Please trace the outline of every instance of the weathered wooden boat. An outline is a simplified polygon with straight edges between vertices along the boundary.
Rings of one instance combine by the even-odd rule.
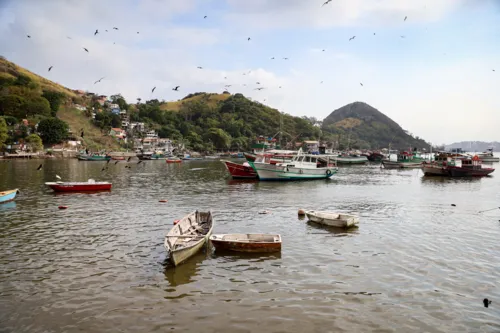
[[[475,155],[473,158],[460,160],[454,160],[447,165],[446,169],[451,177],[483,177],[489,175],[496,170],[493,168],[483,168],[479,156]]]
[[[386,158],[386,155],[381,152],[377,151],[373,151],[375,152],[370,152],[367,157],[370,162],[379,162]]]
[[[424,160],[417,151],[412,152],[405,151],[401,152],[397,155],[397,160],[395,161],[386,160],[382,160],[382,165],[383,163],[384,168],[391,169],[402,169],[421,168],[422,164]]]
[[[215,223],[214,222],[211,211],[207,212],[203,212],[195,211],[182,218],[166,235],[164,243],[164,247],[168,252],[170,261],[176,266],[188,259],[198,252],[206,243],[212,232]]]
[[[277,252],[281,251],[281,245],[282,243],[280,234],[216,234],[209,237],[217,252],[218,251],[223,250],[241,252],[250,252],[254,253],[261,252],[265,253],[272,252]]]
[[[368,162],[368,158],[365,156],[358,155],[354,154],[343,154],[345,155],[340,155],[336,157],[336,160],[337,164],[365,164]]]
[[[112,187],[112,183],[106,182],[97,182],[93,179],[90,179],[86,182],[64,182],[60,181],[56,182],[48,182],[44,183],[56,192],[82,192],[87,191],[91,192],[104,191],[109,191]]]
[[[78,160],[85,161],[106,161],[111,159],[111,156],[110,156],[106,154],[79,154],[78,156]]]
[[[182,163],[182,160],[178,158],[167,158],[166,161],[166,163],[170,164],[177,163]]]
[[[252,169],[251,165],[246,162],[242,164],[235,163],[230,161],[222,160],[226,168],[231,175],[233,179],[254,179],[258,178],[257,174],[253,168]]]
[[[14,190],[9,190],[0,192],[0,204],[10,202],[14,200],[16,196],[20,191],[17,189],[12,189]]]
[[[306,215],[310,221],[321,224],[334,227],[344,228],[348,228],[359,224],[359,218],[358,216],[339,213],[320,211],[305,211]]]

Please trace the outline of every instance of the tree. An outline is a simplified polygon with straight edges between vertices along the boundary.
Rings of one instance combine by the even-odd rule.
[[[55,144],[60,142],[64,140],[67,136],[69,127],[67,123],[57,118],[46,118],[39,122],[38,127],[38,131],[43,141],[47,144]]]
[[[229,148],[231,142],[231,138],[229,134],[228,134],[223,130],[219,128],[210,128],[206,134],[206,138],[209,140],[218,148],[226,149]]]
[[[37,152],[44,149],[43,148],[42,139],[36,134],[30,134],[25,140],[27,144],[31,147],[31,151],[36,152]]]
[[[61,93],[53,91],[43,91],[42,97],[46,99],[49,103],[52,116],[55,117],[63,100],[65,96],[63,93]]]
[[[47,117],[51,115],[51,108],[49,102],[49,101],[42,97],[35,97],[37,98],[27,99],[23,107],[26,114],[30,116],[37,115],[47,116]],[[52,116],[56,113],[52,112]]]
[[[118,104],[119,108],[122,110],[128,110],[129,106],[121,94],[115,94],[110,97],[113,102],[113,103]]]
[[[23,106],[26,104],[25,99],[20,96],[14,95],[8,95],[4,96],[0,96],[0,115],[11,116],[15,117],[19,119],[24,118],[25,114],[23,111]]]
[[[2,117],[0,117],[0,149],[2,148],[8,137],[8,131],[7,124],[4,118]]]

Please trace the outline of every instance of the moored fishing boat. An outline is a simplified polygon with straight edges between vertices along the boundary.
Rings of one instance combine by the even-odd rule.
[[[343,154],[338,156],[337,155],[336,160],[337,164],[365,164],[368,162],[368,158],[365,156],[354,154]]]
[[[246,162],[242,164],[235,163],[230,161],[222,160],[226,168],[231,175],[233,179],[254,179],[258,178],[257,174],[251,166],[251,165]]]
[[[446,167],[448,174],[452,177],[483,177],[489,175],[496,170],[493,168],[482,168],[480,157],[476,155],[472,158],[459,160],[454,160],[449,163]]]
[[[493,151],[493,147],[490,147],[484,152],[480,154],[477,154],[480,159],[484,162],[489,163],[498,162],[500,161],[500,157],[498,157],[494,156]]]
[[[12,190],[8,190],[0,192],[0,204],[2,203],[6,203],[14,200],[16,196],[20,191],[18,189],[14,189]]]
[[[424,161],[422,164],[422,170],[425,176],[448,176],[449,173],[446,167],[453,159],[461,159],[466,157],[462,155],[454,153],[447,153],[443,152],[435,154],[433,161]]]
[[[370,152],[367,157],[370,162],[379,162],[386,158],[386,155],[381,152],[377,151],[372,151],[374,152]]]
[[[260,180],[277,180],[281,181],[300,180],[307,180],[326,179],[331,177],[338,171],[333,156],[325,155],[319,155],[303,154],[301,149],[299,152],[289,163],[279,163],[274,165],[256,161],[254,162],[249,162],[252,167],[257,173]]]
[[[111,159],[111,156],[110,156],[106,154],[95,153],[93,154],[79,154],[78,156],[78,160],[83,161],[107,161]]]
[[[177,163],[181,163],[182,161],[181,159],[174,157],[170,157],[172,158],[167,158],[166,161],[166,163],[170,164]]]
[[[359,217],[354,215],[321,211],[306,211],[305,213],[310,221],[328,226],[344,228],[348,228],[359,224]]]
[[[167,234],[163,245],[168,252],[171,262],[176,266],[188,259],[198,252],[206,243],[212,232],[215,223],[214,222],[211,211],[203,212],[195,211],[182,218]]]
[[[398,153],[396,161],[382,160],[382,165],[383,163],[384,168],[391,169],[400,169],[421,168],[422,164],[424,160],[417,151],[411,152],[406,151]]]
[[[209,239],[217,251],[222,250],[240,252],[262,253],[277,252],[281,251],[281,245],[282,243],[280,234],[213,234]]]
[[[87,182],[64,182],[60,181],[56,182],[48,182],[44,183],[56,192],[76,192],[91,191],[89,192],[98,191],[107,191],[111,190],[112,183],[106,182],[97,182],[90,178]]]

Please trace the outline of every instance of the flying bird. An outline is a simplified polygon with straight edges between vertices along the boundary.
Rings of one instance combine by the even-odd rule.
[[[112,159],[108,159],[106,163],[107,164],[109,164],[111,160]]]
[[[227,77],[224,77],[224,79],[227,79]]]
[[[107,170],[106,169],[106,167],[104,167],[100,170],[103,171]]]
[[[40,164],[37,169],[37,171],[41,170],[43,166],[44,165]]]
[[[403,35],[399,36],[402,38],[405,38],[405,36]]]
[[[408,20],[407,19],[407,16],[405,16],[404,21]]]
[[[57,179],[61,180],[61,177],[60,176],[56,174],[57,175],[55,175]]]
[[[181,87],[179,86],[174,87],[176,88],[172,88],[172,90],[177,91],[179,91],[177,90]]]
[[[257,82],[255,83],[260,85],[260,82]]]
[[[140,160],[136,163],[139,164],[143,162],[143,160]]]
[[[259,90],[259,91],[265,88],[261,87],[260,88],[256,88],[253,90]]]
[[[200,66],[196,67],[199,69],[204,69]]]
[[[94,34],[94,36],[98,34],[99,33],[97,29],[96,30]]]
[[[376,33],[373,33],[373,35],[376,35]]]
[[[118,159],[115,163],[115,166],[119,161]]]
[[[322,49],[322,52],[325,52],[325,49]]]
[[[73,39],[71,37],[67,36],[67,39]]]
[[[354,37],[349,38],[349,41],[353,40],[357,37],[356,36],[352,36]]]
[[[93,83],[95,84],[101,82],[101,80],[105,78],[106,77],[103,77],[98,80]]]
[[[153,93],[156,88],[155,86],[154,88],[152,88],[151,92]]]
[[[86,48],[82,48],[88,53],[89,53],[88,49]]]
[[[249,37],[248,36],[247,41],[250,41],[252,39]]]
[[[81,134],[82,139],[84,136],[84,131],[82,129]]]
[[[50,66],[48,69],[49,73],[53,67],[54,66]]]
[[[205,20],[207,17],[207,15],[205,15],[204,18]]]
[[[27,38],[31,38],[31,36],[29,35],[27,35]]]
[[[136,33],[139,34],[139,32]]]
[[[130,161],[132,157],[130,156],[127,160],[128,163]]]
[[[275,58],[276,57],[272,57],[271,60],[274,60]]]
[[[119,30],[117,27],[113,27],[114,30]]]
[[[322,81],[319,83],[322,84],[324,82]]]
[[[284,57],[283,60],[288,60],[290,58]]]
[[[495,69],[492,69],[493,72],[495,72]]]
[[[283,86],[279,86],[279,89],[283,88],[281,87]]]
[[[360,83],[361,86],[363,86],[363,83]]]
[[[323,4],[322,6],[326,5],[332,1],[333,0],[326,0]]]
[[[231,87],[233,85],[225,85],[225,87]]]

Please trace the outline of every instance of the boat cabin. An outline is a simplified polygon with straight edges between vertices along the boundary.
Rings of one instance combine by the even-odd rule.
[[[330,161],[330,156],[308,155],[302,155],[302,154],[294,157],[288,165],[297,167],[316,168],[335,167],[335,161],[333,157]]]

